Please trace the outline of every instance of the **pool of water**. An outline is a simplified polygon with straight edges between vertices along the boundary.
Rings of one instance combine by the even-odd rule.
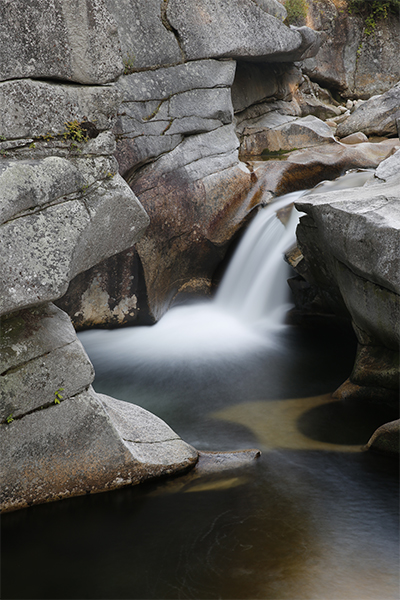
[[[2,598],[191,599],[386,600],[398,598],[398,461],[361,450],[376,427],[389,419],[386,412],[335,402],[330,395],[349,374],[355,351],[354,340],[343,335],[284,326],[264,343],[231,345],[231,351],[222,356],[218,347],[193,356],[188,347],[180,357],[149,350],[141,339],[142,330],[88,332],[81,337],[96,367],[95,390],[144,406],[161,417],[187,441],[201,450],[232,450],[259,447],[263,456],[243,468],[195,478],[191,475],[20,510],[2,516]]]

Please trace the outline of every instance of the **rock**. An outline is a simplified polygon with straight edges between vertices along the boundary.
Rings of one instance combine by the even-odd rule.
[[[293,87],[297,86],[302,80],[301,72],[296,66],[276,65],[238,61],[235,78],[232,88],[232,101],[235,113],[240,112],[254,104],[258,104],[264,99],[273,97],[275,99],[286,99],[291,96]]]
[[[8,81],[0,84],[0,104],[3,108],[0,115],[0,136],[7,139],[22,138],[37,138],[41,137],[49,139],[58,136],[65,141],[64,133],[68,138],[67,122],[92,123],[97,132],[111,129],[116,119],[116,112],[121,100],[120,94],[114,86],[101,87],[97,86],[82,87],[44,82],[29,79]]]
[[[380,426],[374,433],[367,444],[367,449],[395,456],[399,454],[400,448],[400,420],[395,420]]]
[[[162,156],[152,164],[143,168],[128,181],[150,216],[150,226],[143,240],[136,245],[144,269],[150,312],[158,320],[179,291],[201,290],[203,294],[210,290],[212,274],[224,255],[229,241],[242,225],[248,214],[260,200],[248,194],[254,179],[248,169],[238,161],[238,141],[232,125],[226,125],[208,133],[190,136],[171,152]]]
[[[376,170],[375,174],[375,178],[379,180],[386,181],[390,180],[391,178],[400,175],[400,147],[395,153],[385,160],[380,163]]]
[[[250,0],[237,0],[233,3],[226,0],[199,0],[195,6],[187,0],[169,0],[166,15],[170,27],[176,31],[186,60],[195,60],[205,58],[220,58],[224,57],[249,59],[254,58],[276,62],[281,61],[287,62],[301,60],[311,48],[313,52],[317,52],[319,36],[316,32],[291,29]]]
[[[107,7],[117,22],[124,64],[124,70],[125,74],[136,71],[181,63],[184,59],[177,37],[165,18],[165,4],[157,0],[106,0]]]
[[[337,134],[340,138],[360,131],[367,135],[376,135],[380,136],[393,135],[397,134],[396,120],[400,115],[400,82],[390,89],[390,90],[379,96],[371,98],[356,108],[352,114],[338,127]]]
[[[265,181],[265,189],[275,194],[279,195],[302,189],[312,188],[324,179],[334,179],[350,169],[357,169],[376,168],[387,156],[398,143],[397,138],[377,143],[362,143],[352,146],[336,143],[331,143],[312,148],[295,151],[287,155],[284,160],[276,160],[272,159],[265,161],[255,162],[254,167],[257,177]]]
[[[54,303],[70,316],[76,330],[98,327],[110,328],[131,325],[149,325],[155,321],[149,315],[143,270],[136,248],[132,247],[105,260],[73,278],[65,295]]]
[[[48,186],[48,179],[43,178],[43,165],[39,162],[36,175],[31,180],[30,209],[29,213],[11,218],[0,227],[1,265],[0,288],[2,292],[0,304],[0,314],[50,301],[60,297],[66,292],[69,282],[74,276],[113,254],[129,247],[140,237],[149,222],[147,216],[127,185],[119,175],[98,182],[94,189],[81,189],[79,195],[71,194],[71,184],[69,180],[58,180],[55,188],[58,196],[55,204],[42,206],[33,204],[42,198],[41,184],[44,191]],[[19,169],[10,169],[15,178],[17,191],[13,192],[9,179],[5,188],[13,198],[19,194]],[[72,166],[69,171],[74,172]]]
[[[230,91],[235,72],[235,61],[203,60],[149,72],[137,73],[122,78],[118,85],[124,98],[120,111],[119,119],[115,129],[118,140],[116,155],[120,166],[120,172],[125,175],[145,162],[173,149],[182,141],[184,136],[210,131],[232,122],[233,112]]]
[[[56,398],[55,394],[60,388],[62,397],[71,397],[88,388],[94,378],[94,369],[75,333],[69,318],[56,307],[46,305],[38,309],[27,309],[2,321],[5,333],[1,341],[2,352],[9,359],[2,364],[0,396],[0,422],[5,423],[10,414],[15,419],[39,409],[53,404]],[[59,341],[55,339],[55,330],[61,336]]]
[[[7,40],[0,48],[0,81],[24,78],[40,78],[65,80],[88,84],[103,84],[114,80],[123,72],[123,67],[116,22],[106,8],[104,0],[78,0],[72,4],[67,0],[56,0],[47,5],[44,13],[42,0],[33,0],[28,3],[20,0],[11,2],[2,2],[0,6],[0,39]],[[1,107],[7,106],[1,101]]]
[[[330,127],[316,117],[312,116],[297,118],[275,112],[271,112],[257,119],[245,120],[238,125],[238,132],[241,142],[241,154],[245,156],[266,154],[285,150],[289,151],[294,149],[314,146],[327,142],[336,142]]]
[[[382,94],[391,88],[400,79],[400,67],[397,61],[392,59],[400,53],[400,42],[398,34],[399,24],[398,16],[391,14],[388,19],[376,19],[373,35],[366,35],[364,17],[353,12],[350,14],[346,6],[339,4],[334,0],[311,0],[308,4],[307,23],[310,28],[326,33],[318,54],[305,60],[303,70],[312,80],[332,89],[339,90],[344,97],[357,98],[367,98],[375,94]]]
[[[358,132],[351,134],[341,139],[341,143],[348,144],[356,144],[365,142],[369,142],[367,137],[364,133],[360,132]]]
[[[41,411],[30,414],[0,427],[0,442],[2,461],[2,491],[1,506],[3,511],[9,511],[35,504],[88,493],[104,491],[131,484],[136,484],[151,478],[182,472],[193,466],[197,460],[197,453],[192,447],[185,443],[160,419],[139,407],[101,395],[97,395],[91,389]]]
[[[329,293],[332,298],[341,296],[351,318],[360,345],[354,369],[349,381],[336,391],[335,396],[341,398],[363,398],[372,402],[379,400],[394,408],[398,403],[399,363],[398,352],[400,337],[398,326],[400,315],[400,268],[398,251],[400,240],[399,179],[395,177],[379,185],[304,196],[295,206],[307,215],[301,218],[297,231],[298,245],[304,257],[303,275],[311,284]]]

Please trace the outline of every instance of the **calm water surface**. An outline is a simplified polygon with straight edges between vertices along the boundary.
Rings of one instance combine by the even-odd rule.
[[[195,359],[188,350],[180,357],[151,352],[137,344],[134,330],[87,332],[81,337],[97,369],[96,390],[144,406],[166,420],[185,440],[203,450],[229,450],[256,447],[263,451],[260,459],[243,469],[198,478],[184,477],[35,507],[2,516],[2,598],[193,599],[386,600],[398,598],[398,474],[397,461],[361,451],[361,447],[377,426],[389,418],[384,413],[334,402],[329,394],[350,374],[354,351],[353,342],[342,336],[288,327],[277,332],[267,343],[240,350],[232,343],[232,352],[223,358],[211,349]]]

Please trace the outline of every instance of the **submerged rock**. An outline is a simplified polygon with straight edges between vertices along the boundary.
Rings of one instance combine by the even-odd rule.
[[[391,422],[390,422],[383,425],[376,430],[368,442],[366,447],[370,450],[394,456],[398,456],[400,449],[400,420],[396,420]]]

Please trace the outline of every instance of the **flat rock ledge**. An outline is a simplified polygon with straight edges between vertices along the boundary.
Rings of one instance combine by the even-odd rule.
[[[7,512],[32,505],[90,493],[106,491],[128,485],[137,484],[152,478],[181,473],[193,467],[198,459],[198,453],[193,447],[182,441],[176,433],[160,419],[142,408],[95,392],[90,388],[65,402],[33,412],[0,427],[1,477],[2,481],[1,510]]]

